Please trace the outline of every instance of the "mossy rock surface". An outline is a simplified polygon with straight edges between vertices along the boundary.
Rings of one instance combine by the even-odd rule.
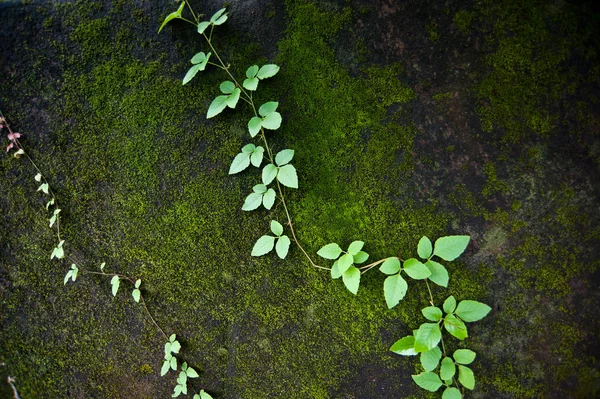
[[[434,287],[433,294],[439,305],[447,295],[489,303],[493,310],[484,320],[469,325],[469,338],[461,343],[449,337],[446,345],[476,350],[476,387],[466,398],[591,398],[600,395],[598,330],[600,235],[600,145],[598,15],[587,3],[500,1],[256,1],[229,1],[230,20],[215,31],[215,44],[238,77],[253,63],[277,62],[282,68],[277,76],[260,83],[257,101],[279,100],[284,123],[269,139],[275,149],[294,148],[301,188],[286,192],[298,237],[312,255],[325,243],[363,240],[372,260],[399,254],[413,258],[419,238],[468,233],[473,238],[463,257],[449,264],[449,288]],[[193,385],[219,398],[440,398],[417,387],[409,376],[422,372],[417,358],[395,356],[388,347],[424,322],[420,309],[428,304],[425,284],[410,280],[408,294],[399,306],[388,311],[382,293],[383,275],[375,269],[364,275],[356,297],[325,272],[313,268],[294,245],[287,259],[249,256],[253,243],[269,229],[269,220],[285,221],[285,210],[243,212],[240,205],[260,176],[256,169],[233,176],[227,174],[232,159],[250,139],[246,127],[251,111],[241,105],[207,121],[206,111],[225,76],[215,68],[198,75],[189,85],[180,85],[193,54],[207,49],[193,27],[176,20],[157,35],[159,23],[178,3],[119,1],[0,1],[0,108],[23,137],[23,145],[51,183],[62,209],[61,230],[67,252],[84,267],[94,271],[105,261],[107,270],[141,278],[148,308],[168,334],[176,333],[183,346],[181,357],[201,373]],[[81,275],[75,283],[62,284],[71,262],[49,260],[55,241],[30,162],[7,155],[0,158],[0,349],[1,397],[13,397],[5,377],[13,375],[22,398],[169,398],[175,384],[175,374],[160,378],[164,339],[124,282],[116,298],[111,295],[109,279],[94,275]],[[194,9],[210,15],[224,4],[216,1],[195,1]]]

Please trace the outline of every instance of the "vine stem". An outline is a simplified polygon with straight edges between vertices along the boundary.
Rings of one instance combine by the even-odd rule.
[[[16,399],[21,399],[16,388],[14,384],[15,380],[13,377],[9,376],[7,378],[7,382],[11,388],[13,392],[13,398]]]

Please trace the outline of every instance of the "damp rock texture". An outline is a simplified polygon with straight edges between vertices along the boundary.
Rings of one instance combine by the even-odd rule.
[[[300,189],[285,192],[298,237],[312,257],[326,243],[362,240],[373,261],[389,256],[414,257],[420,236],[471,235],[471,242],[461,259],[447,264],[450,276],[449,288],[432,288],[437,306],[449,295],[488,303],[493,309],[485,319],[469,325],[469,336],[463,343],[447,336],[448,350],[465,347],[475,351],[475,390],[464,393],[466,398],[591,398],[600,395],[598,330],[600,235],[600,105],[599,16],[589,1],[250,0],[214,1],[191,0],[195,11],[209,15],[226,5],[230,19],[213,33],[214,44],[234,75],[241,78],[251,64],[278,63],[279,75],[260,83],[256,102],[278,101],[283,127],[267,136],[275,149],[294,148]],[[0,6],[0,108],[53,188],[61,209],[60,227],[67,253],[86,269],[127,274],[141,279],[147,306],[167,334],[176,334],[182,345],[181,358],[201,374],[192,384],[219,399],[287,398],[441,398],[418,387],[410,377],[422,371],[417,357],[397,357],[388,347],[426,321],[420,311],[430,299],[423,281],[410,281],[407,296],[396,309],[388,310],[382,293],[383,276],[376,268],[364,275],[356,297],[326,271],[313,268],[294,244],[287,259],[249,256],[254,242],[269,230],[269,220],[286,221],[282,205],[249,213],[241,210],[244,199],[261,179],[257,168],[229,177],[229,165],[242,146],[252,141],[246,130],[252,111],[242,104],[207,121],[206,111],[226,75],[211,65],[186,86],[180,84],[195,53],[209,50],[193,26],[176,20],[158,34],[160,22],[179,5],[174,1],[97,0],[1,1]],[[113,298],[109,279],[88,273],[63,286],[71,261],[49,259],[56,242],[31,163],[4,153],[0,158],[0,361],[0,397],[13,397],[5,377],[13,375],[22,398],[169,398],[176,383],[175,372],[160,378],[165,339],[132,296],[126,283]]]

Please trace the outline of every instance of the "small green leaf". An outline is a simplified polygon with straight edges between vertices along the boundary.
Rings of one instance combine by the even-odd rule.
[[[43,183],[38,187],[37,191],[41,191],[40,190],[46,194],[49,194],[49,185],[47,183]]]
[[[461,318],[464,322],[472,322],[477,321],[482,319],[491,311],[491,307],[485,304],[476,301],[470,300],[462,300],[458,305],[454,313]]]
[[[359,288],[361,273],[356,267],[352,266],[342,274],[342,278],[345,285],[348,290],[356,296]]]
[[[180,345],[179,341],[176,340],[171,343],[171,352],[175,353],[179,353],[180,349],[181,349],[181,345]]]
[[[64,278],[64,285],[66,285],[68,281],[72,276],[73,272],[73,270],[69,270],[66,274]]]
[[[449,314],[454,312],[454,311],[456,307],[456,301],[454,297],[452,296],[450,296],[444,301],[443,306],[444,312]]]
[[[341,273],[339,270],[338,265],[338,261],[336,260],[333,264],[331,270],[331,275],[332,279],[336,279],[340,278],[342,274]]]
[[[259,109],[259,114],[263,117],[265,117],[270,114],[275,112],[277,108],[279,103],[277,102],[267,102],[262,105]]]
[[[432,274],[427,267],[421,262],[414,258],[410,258],[404,262],[403,270],[412,278],[416,280],[420,280],[428,277]]]
[[[413,356],[418,354],[414,350],[414,343],[415,341],[414,336],[406,336],[394,343],[389,350],[399,355],[408,356]]]
[[[139,289],[141,285],[141,279],[137,279],[135,283],[135,288],[138,288]]]
[[[401,265],[400,260],[396,257],[391,257],[393,258],[389,258],[383,262],[379,269],[382,273],[390,275],[398,273],[400,271]]]
[[[251,194],[247,196],[244,203],[242,207],[242,210],[247,211],[251,211],[256,209],[262,204],[263,198],[263,194],[259,193],[251,193]]]
[[[458,380],[459,378],[459,381],[464,387],[468,389],[473,390],[475,386],[475,380],[473,371],[469,368],[465,366],[459,365],[458,364],[459,375]]]
[[[193,64],[198,64],[202,63],[205,59],[206,58],[206,54],[204,52],[200,52],[198,53],[197,53],[192,57],[191,62]]]
[[[270,210],[274,204],[276,197],[276,192],[271,188],[267,190],[267,191],[263,196],[263,205],[266,209]]]
[[[246,72],[246,77],[249,79],[255,78],[259,70],[259,67],[256,65],[252,65],[254,66],[249,67]]]
[[[286,149],[277,153],[275,160],[276,165],[281,167],[282,166],[289,163],[293,158],[294,154],[294,150],[290,149]]]
[[[173,392],[172,397],[177,397],[183,392],[183,388],[185,388],[181,385],[179,384],[177,385],[176,385],[174,389],[174,394]]]
[[[278,169],[275,165],[270,163],[265,166],[262,171],[262,178],[263,184],[267,185],[271,183],[274,180],[278,173]]]
[[[120,284],[120,280],[118,276],[114,275],[111,280],[112,292],[113,296],[116,296]]]
[[[223,111],[227,106],[227,101],[229,100],[229,96],[227,95],[220,95],[215,98],[212,102],[207,112],[207,118],[211,118],[217,115]]]
[[[54,198],[51,199],[51,200],[47,202],[46,206],[46,210],[48,210],[50,206],[54,204],[55,200],[54,202]]]
[[[272,220],[270,226],[272,232],[277,236],[281,236],[283,233],[284,229],[283,227],[278,221]]]
[[[227,102],[227,106],[230,108],[234,109],[236,106],[238,102],[240,97],[241,91],[239,88],[235,88],[233,92],[229,96]]]
[[[201,390],[200,393],[200,399],[213,399],[212,396],[207,393],[203,390]]]
[[[349,246],[347,252],[352,255],[356,255],[362,249],[364,245],[364,242],[362,241],[353,241]]]
[[[165,19],[161,25],[158,32],[160,33],[164,26],[172,20],[177,18],[181,18],[181,16],[183,9],[185,5],[185,2],[182,2],[177,10],[177,11],[170,13]]]
[[[425,263],[431,274],[428,278],[433,282],[438,285],[445,287],[447,287],[449,279],[448,273],[445,267],[439,263],[430,260]]]
[[[189,367],[186,370],[187,377],[192,378],[198,378],[199,376],[198,374],[193,368]]]
[[[201,64],[196,64],[191,67],[183,78],[182,85],[184,85],[190,82],[196,75],[200,70],[201,66]]]
[[[254,193],[264,194],[267,190],[267,186],[263,184],[257,184],[252,188]]]
[[[433,321],[437,321],[441,320],[443,314],[442,313],[441,309],[437,308],[439,307],[430,306],[422,309],[422,313],[426,319]]]
[[[187,374],[185,371],[181,371],[177,379],[178,384],[181,385],[185,386],[187,382]],[[182,391],[183,393],[183,390]]]
[[[356,264],[360,264],[363,263],[368,260],[369,256],[369,254],[364,251],[359,251],[358,253],[353,256],[355,265]]]
[[[318,250],[317,255],[318,255],[326,259],[334,260],[338,258],[342,252],[342,250],[338,244],[336,243],[331,243],[324,246],[320,249]]]
[[[52,227],[54,224],[57,218],[56,214],[55,216],[54,214],[49,220],[49,227]]]
[[[262,80],[263,79],[269,78],[275,76],[278,72],[280,68],[277,65],[273,64],[266,64],[268,65],[263,65],[258,72],[257,77]]]
[[[228,173],[231,174],[229,175],[238,173],[246,169],[250,164],[250,155],[242,152],[237,154],[231,164]]]
[[[432,371],[436,369],[442,356],[442,352],[437,345],[428,351],[422,352],[420,356],[420,360],[423,367],[426,371]]]
[[[411,375],[416,384],[422,388],[428,391],[433,392],[437,391],[443,384],[438,375],[432,372],[425,372],[418,375]]]
[[[104,261],[102,264],[101,262],[100,269],[103,273],[104,268],[106,264]]]
[[[36,180],[34,181],[41,182],[42,177],[41,173],[37,173],[34,178]]]
[[[170,358],[170,365],[172,370],[176,371],[177,369],[177,358],[173,356],[173,357]]]
[[[451,358],[447,357],[445,357],[442,361],[440,371],[440,376],[442,380],[451,380],[454,376],[456,371],[456,367],[455,364]]]
[[[165,360],[162,365],[160,375],[162,376],[166,375],[170,368],[170,362],[169,360]]]
[[[244,80],[242,84],[245,89],[252,91],[256,91],[259,82],[258,78],[248,78]]]
[[[467,246],[470,240],[470,236],[463,235],[461,236],[450,236],[438,238],[435,243],[434,250],[433,254],[447,261],[451,261],[457,258],[463,253]]]
[[[232,94],[235,89],[235,85],[233,82],[229,81],[225,81],[220,84],[220,89],[222,93],[227,94]]]
[[[468,337],[468,333],[467,328],[463,321],[458,318],[452,314],[447,314],[444,320],[444,326],[447,331],[452,335],[460,340],[463,340]]]
[[[135,301],[139,303],[141,294],[140,290],[136,288],[132,291],[132,295]]]
[[[419,240],[417,251],[419,256],[423,259],[427,259],[431,256],[432,252],[432,244],[428,237],[424,236]]]
[[[258,239],[254,246],[252,250],[251,255],[256,257],[264,255],[270,252],[273,248],[275,244],[275,237],[266,235],[264,235]]]
[[[226,8],[223,8],[219,10],[211,17],[210,22],[216,25],[221,25],[216,23],[224,14],[226,10]],[[224,20],[223,22],[225,22]]]
[[[258,168],[262,162],[265,151],[265,149],[260,146],[258,146],[252,153],[252,155],[250,155],[250,161],[254,166]]]
[[[407,283],[400,274],[395,274],[386,278],[384,282],[384,294],[387,306],[390,309],[397,305],[405,296],[408,288],[408,284]]]
[[[204,22],[200,22],[197,27],[197,30],[199,34],[203,34],[208,27],[210,26],[210,22],[208,21],[202,21]]]
[[[287,187],[294,188],[298,188],[298,182],[297,173],[295,168],[292,164],[288,164],[279,168],[279,170],[277,174],[277,178],[280,183]]]
[[[169,336],[169,340],[171,343],[175,342],[176,338],[176,334],[171,334],[170,338]]]
[[[468,349],[458,349],[454,352],[453,357],[457,364],[458,363],[465,365],[469,364],[473,362],[477,354],[473,351]]]
[[[353,256],[347,253],[343,255],[338,259],[338,268],[340,272],[342,274],[348,270],[353,264]]]
[[[427,351],[438,345],[438,344],[441,339],[441,332],[438,323],[423,323],[416,332],[415,337],[415,352],[422,352]]]
[[[277,112],[273,112],[264,117],[261,123],[264,128],[267,129],[272,130],[276,130],[280,127],[282,123],[282,119],[281,115]]]
[[[278,256],[282,259],[284,259],[287,255],[291,242],[288,236],[284,235],[281,235],[277,241],[275,249]]]
[[[252,118],[251,118],[248,124],[249,134],[250,132],[251,137],[255,137],[260,131],[262,124],[262,118],[256,116]]]
[[[462,394],[461,394],[459,389],[455,387],[449,387],[444,390],[442,397],[442,399],[462,399]]]

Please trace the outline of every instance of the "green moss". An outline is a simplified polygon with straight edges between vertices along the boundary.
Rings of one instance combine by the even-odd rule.
[[[426,32],[428,33],[429,39],[432,43],[436,43],[439,39],[440,38],[440,34],[438,30],[438,27],[436,22],[432,20],[428,22],[428,23],[425,27]]]
[[[462,34],[468,34],[470,30],[470,26],[474,17],[474,13],[466,10],[460,10],[455,14],[453,19],[454,23]]]

